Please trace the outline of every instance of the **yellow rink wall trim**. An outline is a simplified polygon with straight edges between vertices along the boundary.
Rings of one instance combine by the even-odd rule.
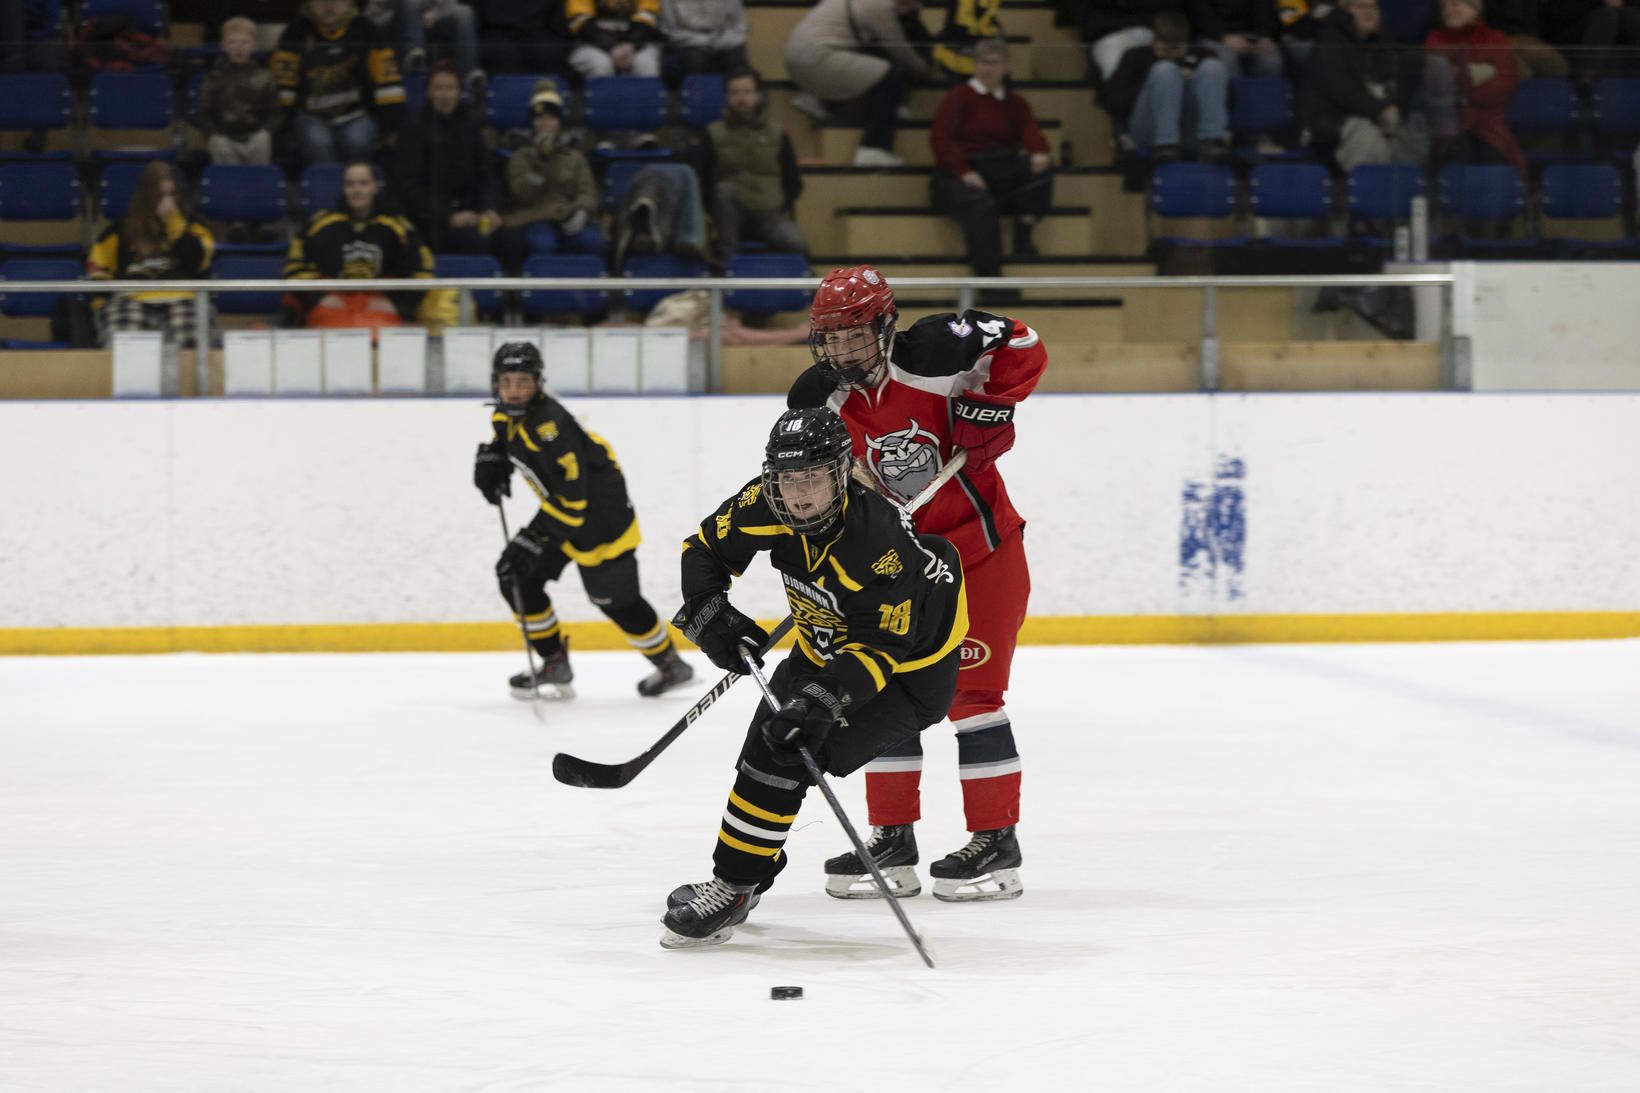
[[[1177,644],[1608,639],[1640,637],[1640,612],[1566,612],[1205,616],[1102,616],[1034,617],[1027,620],[1020,636],[1023,645]],[[474,651],[520,651],[520,631],[510,623],[411,623],[109,628],[0,628],[0,655],[80,655],[191,652],[214,653]],[[630,649],[624,635],[608,622],[563,623],[576,650]]]

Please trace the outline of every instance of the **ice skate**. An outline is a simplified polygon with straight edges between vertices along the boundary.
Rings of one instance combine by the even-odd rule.
[[[882,873],[890,892],[897,898],[909,898],[921,893],[921,884],[914,868],[919,859],[912,825],[875,826],[865,846]],[[827,894],[844,899],[882,898],[870,872],[854,851],[827,860],[823,866],[827,877],[825,888]]]
[[[747,910],[755,908],[760,900],[762,894],[768,891],[789,860],[783,852],[775,858],[774,872],[756,884]],[[683,905],[696,898],[702,885],[684,884],[678,886],[668,895],[666,905],[669,911]]]
[[[674,895],[684,888],[691,888],[695,894],[684,903],[670,907],[661,920],[665,930],[659,942],[663,948],[676,949],[717,945],[728,940],[736,926],[744,922],[757,899],[755,885],[737,885],[713,876],[709,881],[675,890]]]
[[[694,669],[673,650],[668,652],[665,661],[657,666],[655,671],[637,683],[637,689],[640,695],[646,697],[655,697],[694,679]]]
[[[533,675],[527,672],[513,675],[509,681],[512,697],[522,701],[531,701],[539,695],[542,699],[555,700],[567,700],[575,697],[572,685],[573,671],[568,660],[567,647],[544,659]]]
[[[1014,827],[972,833],[969,843],[931,865],[930,873],[934,880],[933,896],[941,901],[958,902],[1019,898],[1023,891],[1017,870],[1023,861]]]

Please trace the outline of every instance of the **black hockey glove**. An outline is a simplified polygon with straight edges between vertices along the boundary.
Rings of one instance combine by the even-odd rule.
[[[818,679],[810,679],[799,684],[796,694],[777,711],[763,721],[760,730],[775,762],[787,766],[798,766],[803,762],[797,750],[799,744],[807,746],[812,757],[818,755],[832,729],[842,718],[844,700],[830,691],[824,682]]]
[[[553,542],[524,527],[516,533],[503,551],[496,565],[496,575],[503,581],[520,579],[533,570],[540,566],[548,550],[553,548]]]
[[[695,605],[685,604],[673,621],[687,638],[698,646],[719,669],[742,675],[749,674],[742,657],[742,649],[749,649],[758,664],[762,663],[761,651],[769,639],[768,633],[754,621],[730,604],[725,593],[719,591]]]
[[[474,468],[474,484],[489,503],[499,506],[502,497],[510,496],[510,479],[512,467],[505,453],[488,444],[483,444],[478,447]]]
[[[984,400],[971,394],[956,398],[952,404],[952,440],[968,452],[966,471],[976,472],[988,466],[1013,446],[1015,435],[1013,419],[1015,407],[1010,404]]]

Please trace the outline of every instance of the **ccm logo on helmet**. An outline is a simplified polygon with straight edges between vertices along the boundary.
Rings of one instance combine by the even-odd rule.
[[[1014,406],[989,406],[958,400],[953,403],[954,414],[958,418],[971,423],[992,425],[1010,422],[1014,414]]]
[[[966,637],[960,647],[960,670],[981,666],[991,658],[991,649],[987,644],[972,637]]]

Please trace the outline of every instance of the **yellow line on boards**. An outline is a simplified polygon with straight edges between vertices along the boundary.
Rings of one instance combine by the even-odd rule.
[[[1027,619],[1019,638],[1022,645],[1174,644],[1606,639],[1640,637],[1640,612],[1531,612],[1525,613],[1179,616],[1101,616],[1035,617]],[[515,651],[519,641],[517,626],[502,622],[99,628],[0,628],[0,655],[85,655],[184,652],[231,653],[466,651]],[[628,649],[625,635],[608,622],[567,622],[561,626],[578,650]]]

